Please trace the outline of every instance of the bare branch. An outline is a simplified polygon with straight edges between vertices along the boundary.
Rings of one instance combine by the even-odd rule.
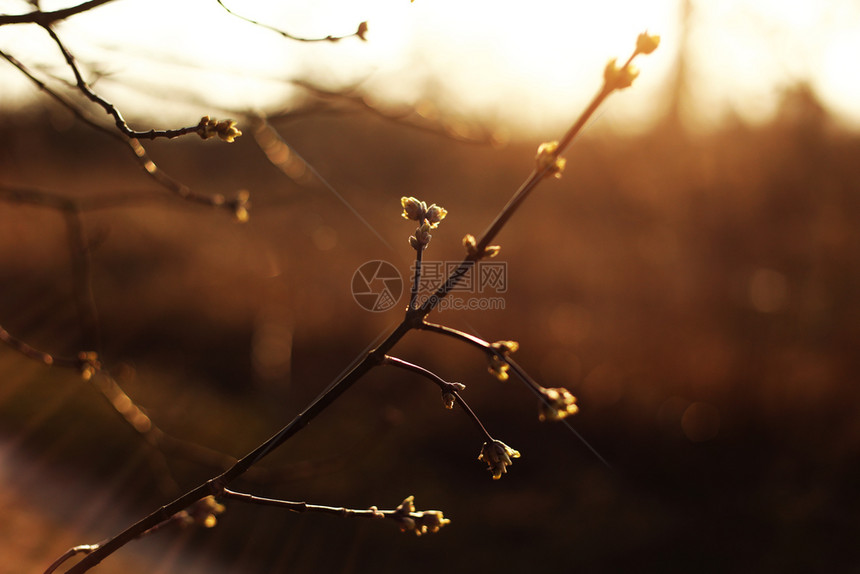
[[[342,36],[334,36],[330,35],[320,38],[308,38],[296,36],[277,28],[241,15],[235,12],[226,6],[222,0],[216,0],[221,7],[227,12],[233,16],[239,19],[274,32],[288,39],[301,42],[337,42],[343,39],[353,37],[357,37],[363,41],[366,41],[366,34],[368,30],[367,22],[361,22],[355,32]]]
[[[0,26],[10,24],[37,24],[43,26],[47,26],[75,15],[108,3],[114,0],[91,0],[74,6],[54,11],[44,12],[40,10],[18,15],[0,15]]]
[[[458,383],[449,383],[434,373],[418,365],[413,364],[395,357],[386,356],[384,360],[384,364],[393,366],[410,371],[430,380],[440,387],[443,394],[443,401],[446,407],[451,408],[455,402],[460,405],[469,418],[473,421],[488,440],[493,441],[492,437],[477,415],[460,395],[460,391],[465,390],[465,385]]]
[[[414,497],[409,496],[395,510],[380,510],[373,506],[365,510],[353,509],[342,507],[334,507],[259,497],[224,489],[222,497],[248,503],[275,507],[298,513],[311,512],[332,515],[342,517],[351,517],[392,520],[397,523],[402,531],[411,531],[418,535],[437,532],[442,526],[448,524],[451,520],[445,519],[441,511],[416,511],[413,503]]]
[[[189,491],[172,502],[162,507],[110,539],[69,570],[70,574],[85,572],[129,542],[175,514],[208,497],[224,496],[228,485],[301,430],[332,404],[348,389],[375,367],[387,362],[423,374],[438,384],[451,385],[425,369],[388,357],[387,353],[410,331],[417,328],[424,319],[452,289],[476,261],[488,254],[489,242],[495,237],[528,194],[544,179],[559,174],[562,166],[558,156],[574,137],[586,120],[609,93],[630,85],[633,72],[629,67],[632,56],[622,69],[614,68],[604,75],[604,87],[595,99],[562,140],[565,144],[539,148],[536,167],[480,240],[467,244],[467,255],[463,262],[421,307],[408,310],[402,322],[374,349],[331,385],[302,412],[278,432],[234,464],[230,469]],[[483,446],[479,459],[487,463],[494,479],[498,479],[519,453],[500,441],[489,439]],[[412,500],[408,498],[400,507],[412,512]],[[569,405],[565,397],[561,397],[559,408]],[[460,405],[464,404],[461,398],[456,398]],[[636,55],[641,50],[637,42]]]
[[[66,47],[54,30],[49,26],[43,26],[60,50],[68,66],[71,70],[75,78],[75,84],[78,90],[89,100],[103,108],[104,111],[112,117],[118,130],[128,138],[141,139],[151,139],[162,138],[171,139],[193,133],[197,134],[206,139],[212,135],[211,130],[206,129],[212,121],[207,116],[195,126],[185,127],[176,129],[139,131],[131,129],[117,107],[95,92],[84,78],[73,55]],[[221,137],[230,143],[234,137],[242,134],[237,130],[233,135]]]
[[[14,66],[26,77],[51,98],[62,106],[67,109],[78,119],[82,121],[94,129],[121,141],[125,141],[122,135],[98,123],[87,115],[78,106],[59,94],[48,86],[33,74],[25,65],[12,55],[0,50],[0,56]]]
[[[445,335],[467,343],[484,351],[491,355],[491,347],[490,343],[478,337],[469,334],[462,331],[445,326],[424,321],[418,328],[420,329]]]
[[[72,112],[74,116],[96,130],[118,140],[127,146],[143,170],[160,185],[181,198],[196,203],[212,207],[222,207],[233,213],[239,221],[247,221],[249,205],[247,192],[239,192],[233,199],[229,200],[219,193],[211,196],[195,192],[189,187],[162,170],[149,156],[146,150],[136,137],[127,138],[124,133],[117,132],[102,125],[88,116],[83,110],[48,86],[33,74],[25,65],[10,54],[0,50],[0,56],[13,65],[42,91],[65,108]],[[192,131],[199,134],[221,129],[226,134],[222,137],[230,137],[230,121],[217,123],[210,129],[211,121],[208,116],[204,116],[201,121]],[[40,200],[51,202],[54,201],[44,197]],[[35,199],[35,194],[29,194],[31,199]],[[103,204],[113,203],[117,203],[105,200]]]
[[[67,560],[79,554],[88,554],[99,548],[99,544],[86,544],[73,547],[68,550],[62,555],[44,571],[44,574],[50,574],[52,573]]]

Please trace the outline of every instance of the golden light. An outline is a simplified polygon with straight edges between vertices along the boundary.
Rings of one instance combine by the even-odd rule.
[[[366,43],[352,37],[336,43],[298,43],[231,16],[215,2],[174,2],[153,0],[144,4],[119,0],[62,23],[60,30],[81,61],[93,63],[106,75],[99,86],[118,101],[134,101],[142,95],[153,101],[170,99],[170,110],[157,106],[161,115],[199,115],[201,105],[230,109],[264,109],[284,104],[298,90],[287,81],[298,76],[334,89],[359,84],[381,102],[415,105],[423,98],[431,98],[445,114],[491,121],[542,133],[559,122],[567,122],[599,86],[600,71],[610,57],[626,58],[638,33],[647,29],[662,36],[661,48],[645,62],[634,95],[620,93],[605,110],[600,122],[611,127],[652,124],[667,105],[669,89],[682,61],[694,121],[713,126],[729,112],[752,122],[768,121],[777,110],[782,89],[807,80],[825,105],[851,126],[860,127],[860,81],[850,72],[860,51],[860,7],[849,0],[809,3],[762,0],[709,2],[678,0],[583,2],[536,0],[527,4],[452,0],[368,0],[364,2],[333,0],[278,5],[262,1],[226,2],[232,10],[302,37],[352,34],[363,20],[370,24]],[[65,75],[55,47],[41,30],[7,25],[0,30],[0,48]],[[16,72],[4,65],[4,100],[10,92],[35,91],[19,79],[6,83]],[[685,36],[681,20],[685,5],[689,8]],[[44,3],[46,10],[69,2]]]

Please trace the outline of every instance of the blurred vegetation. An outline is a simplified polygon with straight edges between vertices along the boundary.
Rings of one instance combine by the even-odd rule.
[[[536,401],[519,383],[494,381],[479,353],[425,333],[411,334],[398,353],[468,387],[465,394],[493,434],[524,454],[497,483],[476,459],[482,440],[462,414],[443,410],[437,389],[398,370],[377,370],[266,462],[279,477],[250,476],[242,487],[260,495],[332,505],[393,507],[411,493],[419,507],[442,509],[454,522],[437,534],[414,540],[381,523],[296,515],[231,503],[215,530],[153,536],[112,557],[103,569],[147,570],[250,572],[479,571],[625,571],[732,572],[849,570],[856,567],[860,430],[857,344],[860,340],[860,194],[860,138],[841,131],[806,90],[789,92],[778,120],[756,129],[731,121],[717,133],[690,135],[669,119],[647,134],[622,138],[595,127],[570,149],[564,179],[543,186],[499,237],[509,284],[503,311],[444,311],[430,318],[493,339],[516,339],[522,344],[516,359],[546,386],[567,386],[578,396],[581,410],[571,424],[612,466],[608,469],[564,426],[537,423]],[[231,146],[188,141],[154,142],[149,149],[159,165],[201,192],[233,194],[238,188],[251,191],[251,221],[241,226],[220,212],[186,204],[156,188],[114,142],[74,124],[58,110],[34,110],[0,118],[0,180],[75,196],[136,192],[152,200],[83,215],[92,250],[92,288],[99,312],[102,358],[126,390],[166,432],[238,457],[294,416],[399,317],[400,309],[374,315],[358,307],[348,291],[353,273],[366,260],[385,259],[409,273],[411,225],[399,217],[399,197],[410,194],[450,210],[426,254],[428,260],[460,260],[462,235],[481,232],[530,169],[537,142],[514,141],[502,148],[461,143],[366,117],[306,117],[278,127],[285,138],[381,236],[377,237],[330,191],[310,178],[298,185],[266,161],[250,132]],[[0,543],[0,555],[20,555],[22,569],[42,569],[72,544],[95,542],[172,497],[214,472],[172,454],[154,454],[88,383],[0,348],[0,451],[10,520],[29,533]],[[66,235],[59,215],[43,208],[3,202],[0,206],[0,324],[31,344],[63,356],[81,350]]]

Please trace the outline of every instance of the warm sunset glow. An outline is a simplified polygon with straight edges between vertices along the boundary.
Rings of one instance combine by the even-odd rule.
[[[789,3],[772,0],[691,2],[686,46],[682,32],[683,0],[661,0],[647,3],[618,0],[591,4],[537,0],[526,5],[481,1],[430,0],[350,2],[331,0],[275,6],[269,2],[227,2],[235,11],[305,38],[351,34],[363,20],[370,24],[366,43],[352,37],[337,43],[300,44],[230,16],[215,2],[152,2],[117,1],[65,22],[60,29],[81,60],[110,75],[101,80],[101,89],[121,101],[147,96],[150,108],[167,99],[174,103],[170,113],[190,114],[202,104],[229,109],[262,109],[282,105],[296,90],[285,81],[301,77],[333,89],[360,83],[382,101],[413,104],[427,95],[449,114],[501,121],[513,127],[544,130],[548,124],[569,119],[594,92],[606,59],[627,57],[638,33],[648,29],[663,36],[661,48],[644,63],[635,98],[623,93],[604,112],[607,126],[651,121],[666,105],[666,86],[676,71],[679,50],[683,50],[692,105],[689,118],[702,125],[713,125],[732,109],[747,121],[762,122],[774,116],[783,89],[807,80],[827,107],[847,124],[860,127],[860,79],[849,73],[860,50],[860,7],[847,0],[812,3]],[[33,65],[48,64],[50,71],[65,74],[54,48],[43,32],[32,27],[7,26],[0,30],[0,47]],[[4,64],[4,99],[34,90]],[[2,2],[3,12],[27,11],[25,2]],[[69,2],[46,3],[46,8],[64,6]]]

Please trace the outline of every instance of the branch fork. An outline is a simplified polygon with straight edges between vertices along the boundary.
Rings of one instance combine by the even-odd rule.
[[[492,437],[461,395],[466,386],[447,381],[426,368],[389,355],[390,351],[411,330],[424,330],[449,336],[481,349],[488,357],[491,372],[500,379],[506,379],[511,371],[541,398],[543,406],[539,412],[540,420],[559,420],[576,413],[575,397],[564,389],[544,388],[531,378],[510,356],[519,345],[512,341],[488,342],[469,334],[447,327],[426,322],[426,318],[453,289],[479,258],[498,254],[498,246],[490,244],[522,203],[543,180],[560,176],[565,164],[560,156],[606,97],[611,93],[629,86],[639,72],[630,65],[636,55],[651,53],[660,39],[645,33],[637,39],[636,49],[624,65],[619,67],[613,60],[607,65],[602,88],[560,141],[542,145],[537,152],[535,168],[479,239],[469,236],[464,241],[467,253],[461,264],[436,290],[433,295],[419,306],[416,297],[421,273],[420,259],[430,240],[430,233],[445,217],[448,211],[434,204],[429,205],[413,197],[402,197],[403,217],[418,222],[418,228],[408,241],[416,252],[416,276],[409,305],[402,321],[382,342],[282,429],[221,474],[186,493],[95,548],[68,572],[78,574],[87,571],[127,543],[202,500],[216,497],[279,507],[298,512],[314,510],[344,516],[392,517],[402,529],[420,534],[436,531],[449,522],[439,511],[416,512],[411,496],[393,511],[380,511],[375,507],[362,511],[266,499],[229,490],[229,485],[302,429],[373,368],[382,365],[390,365],[412,372],[432,381],[443,392],[443,404],[450,409],[457,403],[485,437],[478,459],[487,464],[493,478],[498,480],[521,453]],[[204,519],[205,524],[221,507],[210,505]]]

